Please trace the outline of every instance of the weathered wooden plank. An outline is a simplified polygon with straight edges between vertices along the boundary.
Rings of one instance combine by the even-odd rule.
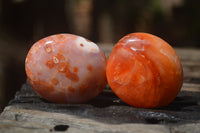
[[[114,94],[109,88],[109,86],[98,96],[89,102],[84,104],[56,104],[46,101],[35,93],[31,88],[28,83],[24,84],[20,90],[16,94],[14,99],[10,101],[10,103],[4,110],[0,116],[0,132],[10,133],[11,132],[33,132],[37,133],[42,132],[51,132],[55,131],[72,132],[84,133],[87,132],[95,132],[102,133],[107,132],[111,133],[122,132],[157,133],[184,133],[189,132],[198,133],[200,130],[200,65],[200,50],[196,49],[185,49],[175,48],[181,59],[184,71],[184,83],[181,91],[175,100],[167,106],[155,109],[149,109],[135,108],[126,104],[114,95]],[[108,57],[113,45],[98,45],[105,51]]]

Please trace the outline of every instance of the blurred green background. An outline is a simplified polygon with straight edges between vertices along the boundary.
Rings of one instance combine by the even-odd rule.
[[[126,34],[134,32],[147,32],[158,36],[164,39],[174,47],[189,47],[200,48],[200,39],[199,35],[200,29],[200,7],[199,9],[200,1],[198,0],[0,0],[0,113],[3,108],[14,95],[16,92],[26,80],[26,77],[24,69],[24,61],[27,53],[32,44],[42,38],[53,34],[66,33],[77,34],[97,43],[104,43],[113,45]]]

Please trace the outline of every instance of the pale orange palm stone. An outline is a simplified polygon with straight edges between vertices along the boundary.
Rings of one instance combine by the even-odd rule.
[[[183,80],[183,73],[182,66],[180,60],[178,56],[172,47],[166,42],[160,38],[156,36],[146,33],[133,33],[125,36],[116,44],[112,51],[107,64],[107,71],[106,69],[108,83],[116,95],[122,100],[128,104],[136,107],[151,108],[164,106],[168,104],[173,101],[178,94],[182,86]]]
[[[93,98],[99,94],[104,88],[107,83],[106,78],[106,57],[103,51],[94,43],[82,37],[70,34],[57,34],[42,39],[35,43],[30,50],[27,56],[25,64],[26,73],[31,85],[35,92],[36,92],[47,100],[58,103],[82,103],[87,101]]]

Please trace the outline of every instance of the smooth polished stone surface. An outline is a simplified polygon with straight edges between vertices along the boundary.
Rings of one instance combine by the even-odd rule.
[[[82,37],[76,35],[68,34],[57,34],[42,39],[35,43],[31,48],[27,56],[26,60],[25,65],[27,76],[33,89],[39,94],[46,99],[53,102],[60,103],[82,103],[87,101],[97,96],[105,87],[107,83],[106,78],[106,57],[103,51],[94,43]]]
[[[178,94],[182,86],[183,80],[183,71],[182,66],[180,60],[178,56],[172,47],[166,42],[160,38],[156,36],[146,33],[133,33],[125,36],[116,44],[111,53],[108,62],[106,71],[107,75],[108,82],[112,89],[118,97],[127,103],[133,106],[147,108],[151,108],[164,106],[168,104],[173,101]]]

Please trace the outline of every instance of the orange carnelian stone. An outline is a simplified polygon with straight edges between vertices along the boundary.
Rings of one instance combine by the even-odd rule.
[[[82,37],[70,34],[57,34],[42,39],[35,43],[31,48],[27,56],[25,64],[26,73],[31,85],[35,92],[36,92],[47,100],[58,103],[82,103],[87,101],[93,98],[99,94],[105,87],[107,83],[106,78],[106,57],[103,51],[94,43]]]
[[[106,70],[108,82],[111,88],[118,97],[126,103],[136,107],[151,108],[159,107],[164,106],[168,104],[173,101],[178,94],[182,86],[183,80],[183,73],[182,66],[180,60],[178,56],[172,47],[166,42],[160,38],[156,36],[150,34],[144,33],[133,33],[125,36],[116,44],[112,51],[107,64],[107,70]]]

